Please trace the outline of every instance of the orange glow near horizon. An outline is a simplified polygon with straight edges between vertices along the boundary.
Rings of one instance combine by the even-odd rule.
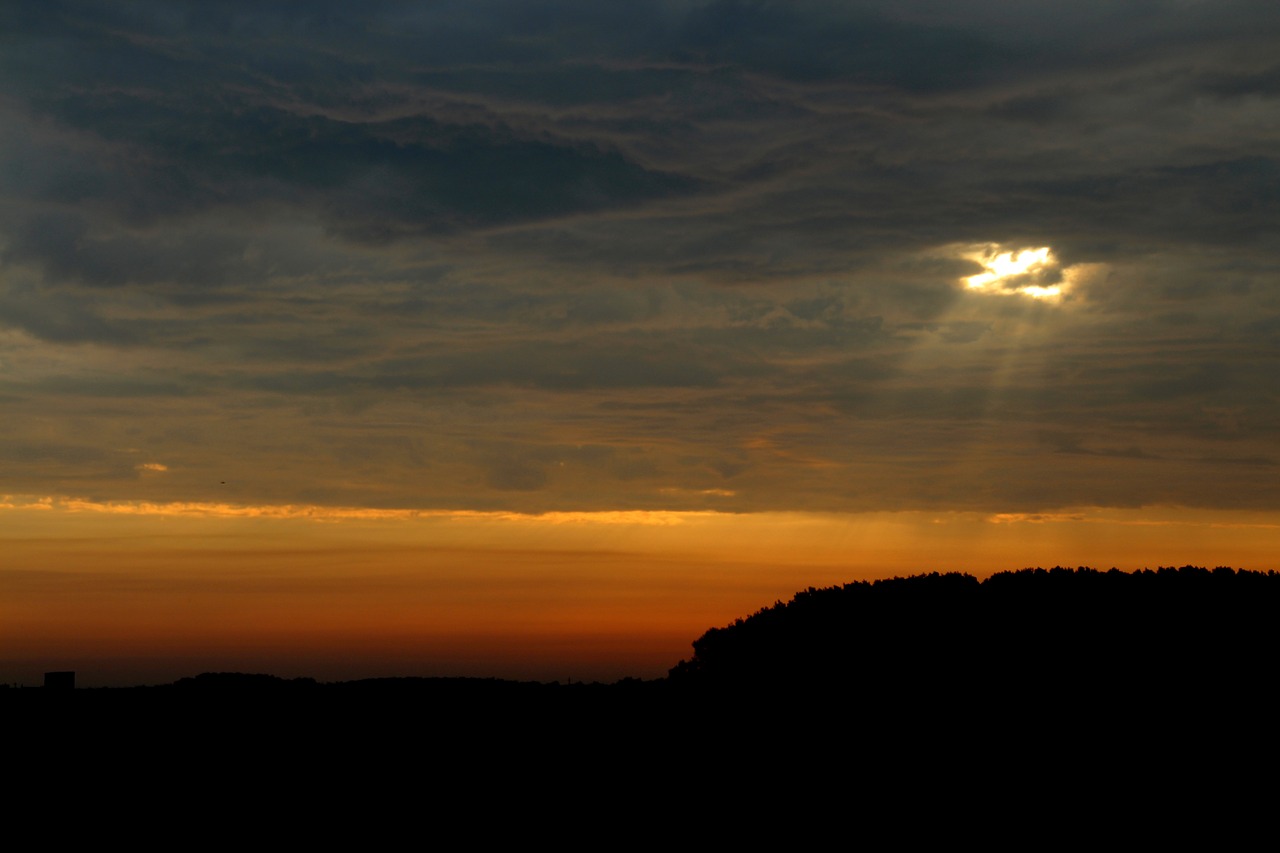
[[[703,633],[806,588],[928,571],[963,571],[980,576],[1033,564],[1136,568],[1193,563],[1267,570],[1280,528],[1280,515],[1171,509],[1119,510],[1082,509],[1036,515],[908,512],[866,514],[665,512],[506,513],[188,504],[104,503],[72,499],[0,497],[0,543],[6,555],[0,573],[0,680],[35,684],[43,670],[76,669],[82,685],[156,683],[208,670],[260,671],[334,679],[389,675],[475,675],[552,680],[657,677],[691,652],[690,643]]]

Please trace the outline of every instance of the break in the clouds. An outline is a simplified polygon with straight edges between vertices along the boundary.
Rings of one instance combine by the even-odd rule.
[[[1066,506],[1172,504],[1276,509],[1280,395],[1280,13],[1267,2],[940,2],[393,2],[50,2],[0,11],[0,437],[1,493],[84,498],[532,511],[619,509],[964,509],[1033,513]]]

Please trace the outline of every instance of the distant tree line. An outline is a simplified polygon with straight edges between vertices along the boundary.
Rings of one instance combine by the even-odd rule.
[[[722,628],[712,628],[693,643],[694,655],[669,671],[672,685],[770,690],[831,688],[860,695],[864,701],[936,700],[951,703],[1000,695],[1016,701],[1160,696],[1172,700],[1265,693],[1276,656],[1280,573],[1185,566],[1130,572],[1058,567],[997,573],[982,581],[963,573],[934,573],[806,590]]]

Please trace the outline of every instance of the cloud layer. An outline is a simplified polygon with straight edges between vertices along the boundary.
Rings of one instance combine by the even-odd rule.
[[[0,492],[90,499],[531,511],[627,509],[971,509],[1003,513],[1155,503],[1275,510],[1279,403],[1280,21],[1271,2],[973,0],[889,2],[589,2],[107,3],[50,1],[0,12],[0,406]],[[965,286],[994,254],[1047,247],[1053,261],[980,290]],[[1056,299],[1034,298],[1026,286],[1061,288]]]

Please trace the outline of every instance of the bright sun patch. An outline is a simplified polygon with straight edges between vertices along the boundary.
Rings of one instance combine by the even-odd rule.
[[[965,252],[964,257],[977,262],[985,268],[984,272],[963,279],[968,289],[1000,294],[1020,294],[1038,299],[1055,300],[1063,296],[1065,283],[1064,272],[1049,247],[1029,248],[1017,250],[1005,250],[993,244]]]

